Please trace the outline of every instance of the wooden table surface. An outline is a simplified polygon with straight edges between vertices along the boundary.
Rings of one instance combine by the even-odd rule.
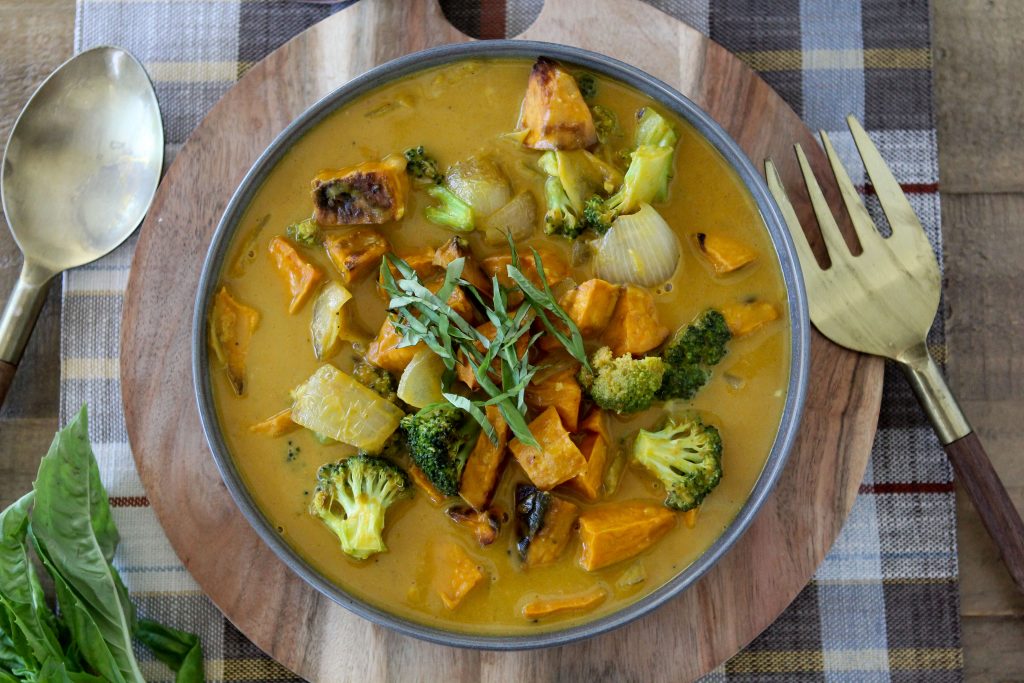
[[[1024,3],[1017,0],[933,0],[933,28],[940,173],[945,254],[948,375],[964,410],[986,444],[995,465],[1020,509],[1024,510],[1024,423],[1024,309],[1020,304],[1024,285],[1024,87],[1019,71],[1024,63]],[[968,502],[957,494],[965,672],[968,681],[1024,681],[1024,597],[1016,592]],[[12,389],[0,411],[0,436],[5,452],[0,460],[0,505],[5,506],[30,488],[38,463],[57,426],[59,378],[59,284],[52,289]],[[5,141],[20,108],[39,82],[71,54],[75,0],[0,0],[0,141]],[[21,258],[7,231],[0,226],[0,302],[5,301],[20,269]]]

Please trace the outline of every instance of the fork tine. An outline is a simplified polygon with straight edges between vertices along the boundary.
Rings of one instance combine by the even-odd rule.
[[[819,266],[793,207],[789,199],[777,170],[772,160],[768,159],[765,162],[765,174],[769,189],[780,209],[793,240],[804,276],[806,282],[821,270]]]
[[[847,117],[847,122],[858,150],[893,233],[896,237],[900,231],[912,230],[915,226],[921,237],[924,237],[923,229],[907,198],[874,144],[857,119],[852,114]]]
[[[863,250],[866,249],[868,244],[881,238],[881,234],[877,230],[837,153],[834,148],[828,135],[823,129],[819,133],[824,145],[826,155],[829,161],[849,215],[854,226]]]
[[[833,264],[844,261],[848,261],[852,256],[841,233],[830,208],[816,179],[804,152],[799,144],[795,144],[795,150],[817,221],[831,260]]]

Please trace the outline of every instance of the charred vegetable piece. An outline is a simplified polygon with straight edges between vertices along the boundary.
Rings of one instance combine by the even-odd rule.
[[[658,504],[639,501],[630,501],[619,503],[608,503],[585,511],[579,517],[579,533],[582,544],[579,562],[586,571],[593,571],[635,556],[651,546],[676,525],[676,514]]]
[[[527,446],[515,438],[510,444],[509,448],[534,485],[543,490],[550,489],[582,472],[586,466],[586,461],[562,423],[557,411],[554,407],[550,407],[530,423],[529,430],[540,446]]]
[[[288,309],[290,314],[295,313],[305,302],[309,298],[316,286],[323,279],[323,273],[320,268],[306,261],[287,240],[281,237],[274,237],[269,244],[269,251],[278,272],[284,280],[291,298]]]
[[[752,333],[764,325],[778,318],[779,314],[777,309],[772,304],[762,301],[755,301],[725,305],[721,310],[730,331],[735,338]]]
[[[518,542],[517,546],[522,560],[527,568],[549,565],[558,559],[567,547],[578,512],[577,506],[550,493],[526,484],[518,484],[515,493]]]
[[[379,452],[398,427],[405,413],[392,403],[333,366],[325,363],[308,380],[293,390],[292,418],[296,423],[313,431],[372,453]]]
[[[608,593],[606,589],[600,586],[596,586],[585,592],[568,596],[545,596],[532,599],[523,606],[522,613],[526,619],[537,619],[554,614],[572,611],[577,612],[588,610],[600,605],[607,597]]]
[[[346,333],[345,305],[352,297],[351,293],[339,283],[331,281],[323,287],[314,302],[310,331],[315,358],[323,361],[335,353],[340,342],[345,339],[352,340],[356,338],[351,332]]]
[[[576,367],[573,367],[549,374],[540,379],[535,378],[533,382],[527,386],[525,393],[525,400],[531,408],[542,411],[549,407],[555,408],[567,430],[574,433],[577,429],[579,410],[582,399],[582,390],[575,376],[577,371]]]
[[[476,541],[482,546],[487,546],[494,542],[500,532],[502,515],[501,511],[494,508],[479,511],[467,506],[452,506],[445,511],[453,522],[471,532]]]
[[[266,419],[250,426],[249,430],[254,433],[262,434],[271,437],[277,437],[295,430],[299,427],[291,420],[291,409],[285,409]]]
[[[386,510],[409,488],[409,480],[404,471],[386,459],[364,455],[356,455],[340,461],[321,466],[317,474],[317,483],[309,513],[320,518],[337,537],[344,553],[356,559],[365,559],[371,555],[386,550],[383,535]]]
[[[230,384],[237,395],[241,396],[245,389],[245,364],[251,337],[261,317],[257,311],[236,301],[230,294],[225,286],[215,295],[209,330],[209,343],[219,361],[225,366]]]
[[[646,289],[628,284],[622,289],[608,324],[602,336],[603,343],[610,347],[615,356],[621,356],[628,353],[635,356],[643,354],[659,346],[669,334],[668,328],[661,324],[652,296]]]
[[[507,445],[509,429],[498,406],[486,406],[486,417],[494,429],[498,438],[497,443],[492,442],[486,434],[481,432],[474,447],[467,460],[461,477],[459,493],[463,499],[477,510],[484,510],[490,503],[502,471],[506,462]]]
[[[486,575],[483,569],[471,558],[467,552],[458,545],[450,541],[444,543],[441,549],[441,560],[438,574],[435,578],[435,585],[443,603],[447,609],[454,610],[459,606],[468,593],[484,579]]]
[[[537,60],[530,74],[518,128],[529,130],[523,144],[534,149],[574,149],[589,148],[598,142],[597,133],[591,113],[573,76],[553,60],[543,57]]]
[[[351,167],[319,173],[312,181],[312,194],[314,205],[314,217],[320,225],[341,225],[380,224],[400,219],[404,216],[407,185],[404,158],[390,157],[380,162],[365,162]]]
[[[724,235],[701,233],[697,233],[695,236],[698,247],[716,273],[720,275],[730,273],[756,260],[758,255],[754,249],[744,242]]]
[[[339,273],[345,285],[351,285],[379,268],[384,255],[392,250],[387,239],[371,228],[353,228],[329,235],[324,242],[328,257]]]

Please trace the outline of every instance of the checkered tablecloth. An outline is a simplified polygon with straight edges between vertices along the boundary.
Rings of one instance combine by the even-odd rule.
[[[851,515],[834,547],[807,587],[779,619],[744,650],[707,677],[707,681],[960,681],[961,661],[953,483],[944,455],[899,372],[888,366],[881,417],[872,459]],[[928,0],[648,0],[651,4],[693,26],[736,53],[776,88],[812,129],[827,129],[851,171],[861,168],[842,117],[852,112],[864,123],[906,190],[942,261]],[[119,328],[124,291],[134,247],[133,240],[105,259],[63,276],[61,418],[66,421],[84,401],[90,405],[92,437],[123,538],[116,562],[142,613],[202,636],[209,680],[298,680],[263,655],[225,620],[178,562],[149,506],[129,452],[118,381]],[[76,50],[103,44],[123,45],[141,59],[153,77],[163,113],[169,160],[213,104],[246,68],[299,32],[352,2],[331,5],[271,0],[77,0]],[[502,37],[523,31],[537,14],[542,0],[450,0],[441,3],[455,26],[477,37]],[[148,680],[171,680],[170,673],[155,661],[143,662]],[[943,327],[939,320],[929,340],[937,359],[944,359]],[[869,185],[864,196],[876,220],[883,220]]]

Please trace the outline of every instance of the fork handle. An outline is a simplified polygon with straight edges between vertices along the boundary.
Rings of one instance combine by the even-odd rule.
[[[972,502],[989,534],[997,546],[1010,575],[1020,590],[1024,593],[1024,524],[981,443],[967,421],[936,364],[924,344],[920,344],[901,358],[902,366],[916,395],[937,433],[954,470],[957,479]]]
[[[996,544],[1010,575],[1020,590],[1024,593],[1024,523],[993,467],[977,435],[973,431],[963,437],[944,446],[945,450],[955,472],[957,479],[973,503],[986,529]]]

